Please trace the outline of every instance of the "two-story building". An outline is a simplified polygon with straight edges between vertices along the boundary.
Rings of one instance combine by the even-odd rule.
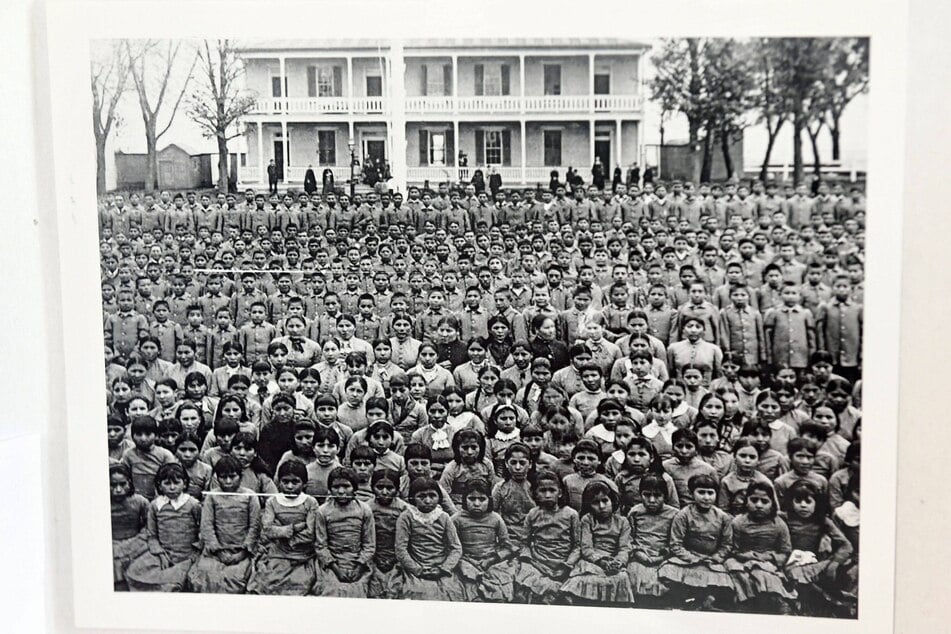
[[[389,162],[397,190],[414,183],[467,180],[475,169],[497,168],[505,186],[547,183],[552,170],[557,170],[562,181],[569,166],[577,168],[588,181],[595,155],[610,171],[641,160],[643,101],[641,83],[648,44],[619,39],[553,38],[476,39],[360,40],[319,41],[301,40],[244,41],[238,50],[245,63],[246,87],[259,96],[254,111],[244,118],[248,153],[241,158],[240,182],[254,185],[266,181],[265,168],[272,158],[285,185],[301,184],[308,165],[318,174],[330,167],[338,183],[349,179],[351,154],[360,162],[380,158]]]

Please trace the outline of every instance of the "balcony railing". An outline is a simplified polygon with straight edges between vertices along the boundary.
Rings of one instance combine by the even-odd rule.
[[[407,182],[415,184],[421,184],[428,180],[432,187],[441,182],[469,182],[475,170],[481,170],[486,181],[488,181],[490,167],[486,166],[474,166],[461,167],[449,166],[439,167],[430,166],[426,167],[407,167]],[[547,187],[552,169],[559,172],[559,179],[563,182],[568,166],[527,166],[524,170],[519,166],[496,166],[496,171],[501,175],[503,186],[540,184]]]
[[[643,110],[643,97],[636,95],[627,95],[492,96],[415,96],[406,98],[404,104],[406,113],[419,115],[438,114],[465,114],[568,113],[637,112]],[[257,100],[253,114],[385,114],[389,112],[388,99],[383,97],[323,97],[283,98],[277,97]]]
[[[346,114],[350,113],[359,114],[381,114],[386,111],[387,99],[380,97],[326,97],[284,98],[276,97],[257,100],[252,114]]]

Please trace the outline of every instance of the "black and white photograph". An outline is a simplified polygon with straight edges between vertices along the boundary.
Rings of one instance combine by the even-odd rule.
[[[858,609],[867,121],[870,39],[857,37],[745,38],[435,38],[98,40],[91,44],[107,414],[103,436],[103,488],[109,477],[115,591],[287,595],[569,605],[856,618]]]
[[[395,634],[457,623],[498,632],[524,626],[551,634],[622,627],[671,631],[885,633],[894,617],[898,421],[903,151],[903,36],[888,28],[893,9],[830,7],[821,25],[789,8],[738,3],[730,16],[692,2],[638,9],[612,0],[591,8],[485,0],[484,7],[356,0],[276,3],[81,3],[51,7],[47,17],[50,133],[52,158],[47,202],[57,224],[49,260],[63,333],[49,371],[64,383],[55,450],[45,459],[56,471],[57,585],[76,627],[166,631],[307,632],[319,627]]]

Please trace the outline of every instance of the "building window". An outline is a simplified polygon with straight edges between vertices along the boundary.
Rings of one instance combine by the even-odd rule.
[[[281,81],[279,76],[275,76],[271,78],[272,96],[276,98],[282,96],[281,91]]]
[[[510,94],[510,68],[508,64],[475,64],[474,69],[475,95],[498,96],[506,96]]]
[[[497,130],[487,130],[485,133],[485,161],[487,165],[501,165],[503,153],[503,140],[501,131]]]
[[[438,132],[430,134],[430,164],[433,166],[446,166],[446,138],[444,133]]]
[[[447,94],[444,73],[444,64],[426,64],[426,79],[425,94],[429,96],[444,96]]]
[[[611,93],[611,77],[609,69],[603,69],[601,70],[596,70],[594,77],[594,95],[607,95]]]
[[[502,96],[501,71],[501,66],[495,65],[486,65],[485,69],[483,85],[484,95]]]
[[[382,97],[382,77],[378,74],[371,74],[368,72],[366,79],[366,96],[371,97]]]
[[[562,134],[561,130],[543,130],[544,159],[544,166],[560,166],[562,161]]]
[[[342,75],[340,66],[321,66],[317,68],[317,96],[322,97],[337,97],[341,96],[342,88]]]
[[[544,95],[549,96],[554,96],[561,95],[561,64],[544,64],[543,67]]]
[[[336,136],[334,130],[320,130],[318,133],[318,163],[321,165],[336,165]]]

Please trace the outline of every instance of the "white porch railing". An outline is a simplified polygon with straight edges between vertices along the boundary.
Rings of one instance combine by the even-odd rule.
[[[445,96],[424,96],[408,97],[405,102],[405,108],[408,113],[420,114],[461,113],[573,113],[600,112],[632,112],[639,111],[644,107],[641,95],[547,95],[545,96],[479,96],[459,97]]]
[[[354,113],[365,114],[374,114],[388,112],[388,100],[382,97],[359,97],[350,99],[351,109]]]
[[[463,97],[443,96],[415,96],[405,98],[405,112],[416,114],[474,113],[562,113],[619,112],[635,112],[643,109],[643,98],[639,95],[547,95],[543,96],[467,96]],[[258,98],[253,114],[383,114],[389,112],[388,101],[385,97],[324,97],[282,98]]]
[[[353,111],[359,111],[353,106],[363,106],[363,112],[368,111],[368,99],[364,98],[358,99],[352,99],[344,97],[307,97],[303,98],[273,98],[257,99],[253,114],[279,114],[283,113],[292,114],[306,113],[343,114]],[[382,111],[382,104],[379,110]]]
[[[239,165],[238,174],[238,178],[239,182],[247,183],[248,182],[259,182],[261,179],[257,166],[248,166],[240,167]]]
[[[444,167],[407,167],[407,181],[414,183],[422,183],[428,180],[433,185],[442,182],[450,182],[454,183],[458,181],[458,168],[451,166]]]
[[[490,168],[486,166],[478,166],[456,167],[452,166],[438,167],[429,166],[427,167],[407,167],[407,181],[414,184],[421,184],[428,180],[432,186],[442,182],[456,183],[460,181],[469,182],[476,170],[481,170],[487,183]],[[540,184],[546,187],[550,179],[551,170],[557,170],[559,174],[559,179],[563,181],[567,170],[567,166],[545,167],[537,166],[527,167],[523,170],[520,166],[496,166],[496,170],[502,178],[503,186]]]

